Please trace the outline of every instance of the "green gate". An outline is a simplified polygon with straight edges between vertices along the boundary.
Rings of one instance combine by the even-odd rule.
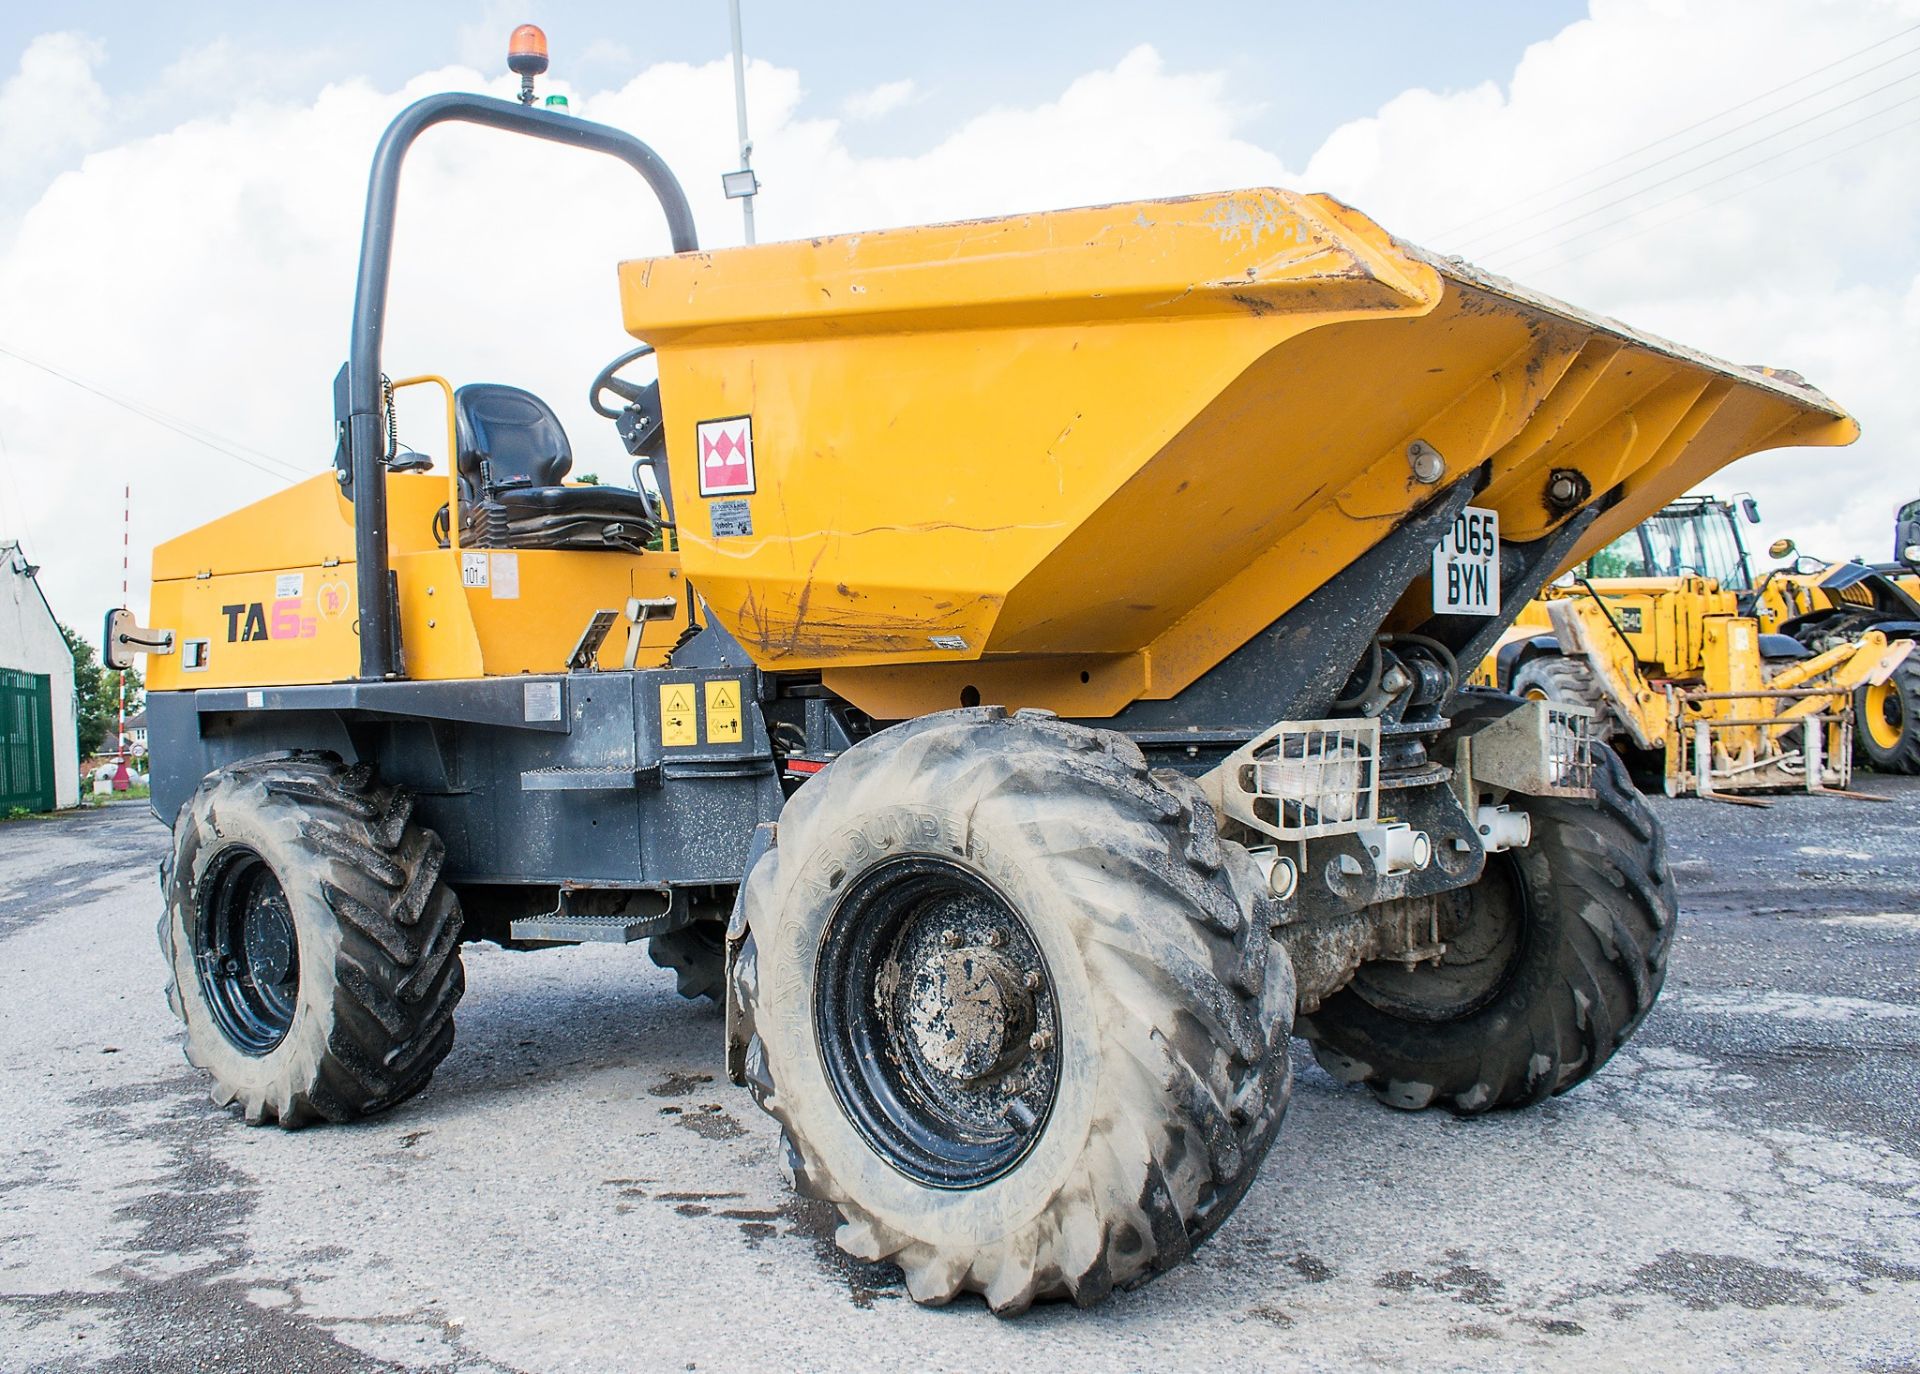
[[[0,667],[0,814],[17,809],[52,811],[56,805],[50,677]]]

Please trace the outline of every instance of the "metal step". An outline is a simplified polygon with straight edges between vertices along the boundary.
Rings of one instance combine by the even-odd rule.
[[[649,915],[590,915],[550,913],[512,920],[509,933],[514,940],[561,943],[628,943],[662,933],[685,920],[672,913]]]

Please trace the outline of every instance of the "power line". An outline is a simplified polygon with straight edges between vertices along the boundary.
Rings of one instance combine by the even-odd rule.
[[[1,344],[0,353],[45,373],[190,440],[282,481],[291,482],[307,475],[304,469],[284,460],[139,403],[114,394],[54,367]],[[278,471],[248,457],[243,449],[285,470]]]
[[[1920,30],[1920,24],[1916,24],[1810,70],[1792,79],[1681,128],[1508,203],[1492,208],[1434,236],[1437,241],[1464,231],[1639,155],[1800,84],[1818,75]],[[1878,68],[1869,68],[1822,89],[1829,90]],[[1770,116],[1758,116],[1751,123]]]
[[[1491,244],[1474,251],[1484,254],[1500,253],[1600,213],[1724,161],[1819,120],[1868,98],[1920,78],[1920,70],[1857,95],[1751,141],[1716,155],[1692,166],[1596,206],[1573,215],[1538,230],[1523,233],[1517,238]],[[1604,184],[1569,200],[1561,202],[1527,218],[1532,219],[1604,189],[1625,180],[1630,180],[1661,164],[1656,163]],[[1908,102],[1899,101],[1867,115],[1863,119]],[[1671,156],[1677,157],[1704,147],[1704,143],[1684,150]],[[1839,126],[1834,132],[1854,126],[1863,120],[1855,120]],[[1723,134],[1708,142],[1717,141]],[[1738,129],[1726,131],[1732,134]],[[1670,157],[1660,162],[1671,161]]]
[[[1756,160],[1716,178],[1685,188],[1666,198],[1638,208],[1626,215],[1526,252],[1511,261],[1524,262],[1551,252],[1616,225],[1629,222],[1640,214],[1656,209],[1750,172],[1775,157],[1786,156],[1920,100],[1920,93],[1894,102],[1797,143],[1771,152],[1764,158]],[[1508,252],[1590,216],[1585,213],[1485,252],[1492,254]],[[1590,215],[1611,209],[1669,182],[1680,179],[1688,173],[1668,179],[1596,208]],[[1712,163],[1691,169],[1697,172]]]
[[[1920,116],[1881,130],[1846,145],[1782,170],[1757,182],[1691,207],[1677,214],[1639,228],[1537,269],[1541,272],[1551,272],[1720,204],[1727,202],[1804,171],[1907,128],[1920,125]],[[1536,257],[1552,250],[1542,250]]]

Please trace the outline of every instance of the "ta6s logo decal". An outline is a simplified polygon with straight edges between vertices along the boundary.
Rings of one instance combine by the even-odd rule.
[[[303,614],[304,598],[285,598],[271,602],[271,620],[266,605],[260,602],[230,604],[222,606],[221,611],[227,621],[227,643],[316,637],[317,625],[313,616]]]

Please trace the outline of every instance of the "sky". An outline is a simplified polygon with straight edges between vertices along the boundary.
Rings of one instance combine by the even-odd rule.
[[[1784,533],[1816,555],[1888,557],[1894,507],[1920,494],[1920,175],[1920,0],[1501,0],[1493,3],[1164,3],[920,5],[743,0],[760,239],[1259,185],[1336,193],[1405,237],[1643,328],[1737,360],[1793,368],[1857,414],[1866,433],[1851,449],[1759,454],[1718,476],[1716,490],[1753,492],[1766,515],[1758,543]],[[511,94],[504,39],[522,19],[547,27],[555,65],[543,88],[653,144],[681,176],[706,245],[739,243],[740,217],[718,186],[737,158],[725,3],[660,4],[34,4],[0,6],[0,541],[21,538],[62,618],[89,632],[120,597],[121,492],[132,487],[132,606],[145,607],[142,567],[151,545],[325,467],[331,454],[330,381],[344,354],[368,158],[384,124],[409,101],[448,88]],[[526,385],[554,402],[575,444],[577,470],[624,471],[615,435],[585,409],[586,380],[623,346],[613,264],[666,249],[664,226],[637,179],[610,162],[451,128],[425,139],[407,164],[391,305],[387,369]],[[431,423],[402,409],[413,442],[434,453]]]

